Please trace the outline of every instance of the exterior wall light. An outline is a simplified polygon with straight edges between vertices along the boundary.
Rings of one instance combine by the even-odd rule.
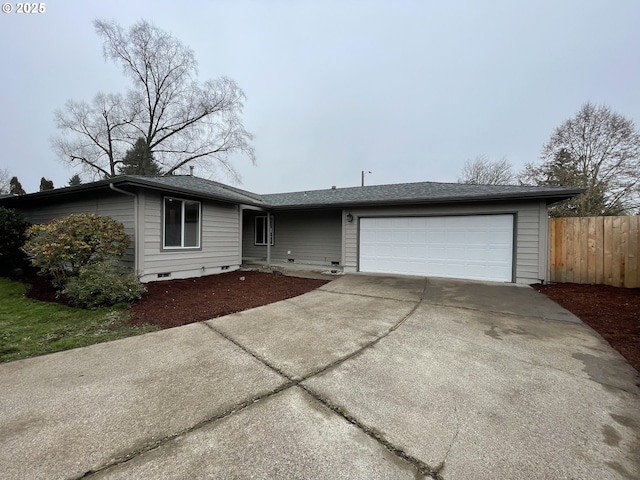
[[[346,217],[348,223],[349,221],[349,223],[353,222],[353,215],[350,213],[348,213]]]

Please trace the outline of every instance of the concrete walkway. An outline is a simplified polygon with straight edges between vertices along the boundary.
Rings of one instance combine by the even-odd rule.
[[[5,479],[139,479],[278,479],[413,479],[418,478],[463,479],[527,478],[640,479],[640,377],[631,367],[594,332],[569,313],[528,287],[412,277],[346,275],[307,295],[214,320],[89,347],[0,365],[0,471]]]

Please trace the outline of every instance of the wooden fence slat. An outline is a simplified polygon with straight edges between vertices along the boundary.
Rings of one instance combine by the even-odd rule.
[[[549,244],[550,254],[550,280],[554,282],[567,282],[601,284],[632,288],[640,288],[640,216],[621,216],[615,217],[550,218],[550,240]]]
[[[612,276],[610,285],[618,287],[621,286],[621,280],[622,260],[621,249],[622,237],[621,222],[619,217],[613,217],[612,221],[613,225],[612,244]]]
[[[613,217],[604,217],[604,224],[603,253],[603,284],[607,285],[611,285],[612,281],[613,259],[612,244],[613,246]]]
[[[566,223],[565,219],[559,219],[559,222],[558,222],[560,229],[558,233],[558,238],[561,243],[561,247],[559,249],[560,258],[559,265],[561,269],[558,281],[563,282],[567,282],[566,247]]]
[[[556,250],[556,222],[550,222],[549,227],[549,279],[552,283],[554,281],[556,268],[557,255]]]
[[[596,235],[595,239],[596,243],[595,249],[596,259],[596,275],[595,284],[604,284],[604,217],[594,217],[596,225]]]
[[[575,244],[572,240],[573,236],[573,223],[566,219],[565,228],[565,260],[566,282],[570,283],[574,283],[573,262],[573,248]]]
[[[624,287],[625,285],[625,278],[627,258],[627,252],[629,240],[628,238],[629,234],[629,228],[630,224],[627,216],[620,219],[620,234],[619,255],[620,271],[618,285]]]
[[[579,278],[578,283],[589,283],[588,276],[588,217],[583,217],[578,219],[578,222],[580,226],[580,234],[578,238],[579,242],[579,248],[577,254],[579,258],[578,260]]]
[[[640,231],[639,227],[640,223],[640,217],[634,216],[629,218],[628,241],[626,254],[625,275],[625,286],[632,288],[640,286],[640,282],[638,280],[638,257],[639,239]]]
[[[587,235],[587,250],[586,254],[587,260],[587,277],[584,283],[595,284],[596,282],[596,222],[597,224],[596,217],[586,217],[588,234]]]

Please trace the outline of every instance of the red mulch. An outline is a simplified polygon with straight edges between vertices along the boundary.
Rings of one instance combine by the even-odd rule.
[[[153,282],[146,284],[148,291],[131,308],[133,315],[131,322],[135,324],[151,323],[167,328],[205,320],[294,297],[318,288],[328,281],[252,271],[233,272],[190,279]],[[598,285],[565,284],[532,285],[538,290],[575,314],[599,333],[640,372],[640,289],[629,289]],[[63,296],[58,296],[42,276],[27,280],[33,286],[26,295],[31,298],[47,301],[54,301],[67,305],[69,300]]]
[[[233,272],[190,279],[154,282],[146,284],[147,290],[141,300],[132,305],[131,310],[133,314],[132,324],[155,324],[164,328],[168,328],[209,319],[280,301],[306,293],[328,283],[326,280],[303,278],[253,271],[235,271]]]
[[[603,285],[588,285],[568,283],[559,283],[544,285],[537,284],[533,287],[576,315],[584,322],[593,328],[619,352],[623,355],[636,370],[640,371],[640,289],[632,289],[615,287]]]
[[[235,271],[227,273],[188,279],[151,282],[146,284],[147,290],[139,301],[135,302],[130,308],[132,315],[130,323],[135,325],[152,324],[165,328],[169,328],[210,319],[279,301],[306,293],[326,284],[329,280],[296,277],[255,271]],[[69,299],[65,296],[57,293],[52,286],[48,277],[34,276],[23,280],[32,286],[26,293],[27,297],[38,300],[70,305]]]

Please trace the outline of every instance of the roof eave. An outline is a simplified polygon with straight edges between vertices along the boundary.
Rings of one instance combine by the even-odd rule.
[[[457,196],[434,198],[419,198],[395,199],[347,201],[325,202],[298,204],[283,204],[279,205],[269,204],[269,207],[274,210],[314,208],[357,208],[371,206],[390,206],[405,205],[428,204],[432,205],[454,203],[483,203],[508,200],[513,201],[540,200],[544,200],[547,205],[571,198],[581,193],[583,193],[584,189],[574,189],[563,192],[531,192],[515,194],[501,194],[480,196],[476,197],[462,196]]]
[[[9,204],[16,204],[24,202],[35,201],[46,198],[52,198],[65,196],[77,193],[84,193],[94,190],[109,189],[111,184],[119,188],[126,187],[132,187],[145,188],[170,193],[202,198],[230,204],[238,204],[264,207],[265,203],[260,201],[248,198],[244,199],[233,199],[226,197],[208,193],[194,191],[189,189],[181,188],[125,176],[120,177],[68,187],[61,188],[11,197],[1,198],[0,201]]]
[[[204,192],[162,184],[158,184],[151,181],[147,181],[139,179],[133,179],[129,178],[118,181],[115,178],[111,183],[119,187],[128,186],[141,187],[164,192],[184,195],[222,202],[224,203],[248,205],[263,207],[265,204],[253,199],[233,199],[226,197]]]

